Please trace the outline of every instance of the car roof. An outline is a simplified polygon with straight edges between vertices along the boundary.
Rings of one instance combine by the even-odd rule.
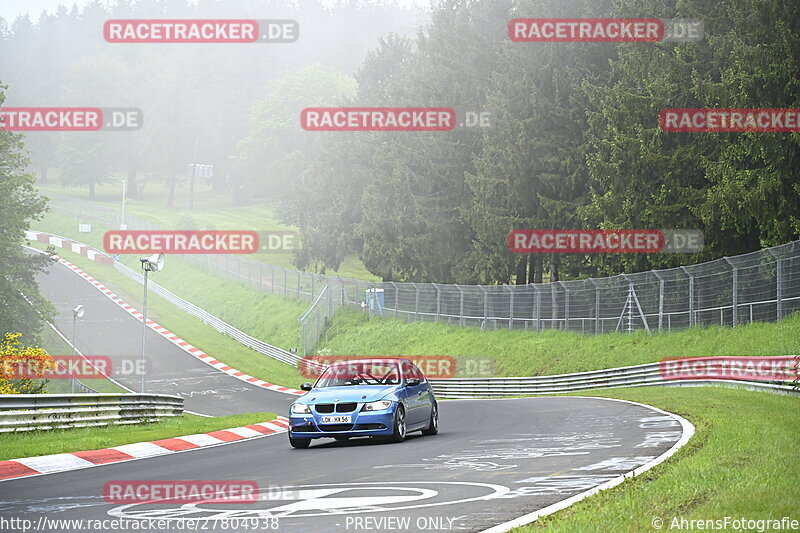
[[[358,359],[352,359],[336,361],[331,364],[331,366],[336,365],[344,364],[361,363],[371,363],[379,360],[383,362],[390,363],[401,363],[405,362],[410,364],[414,364],[411,360],[404,358],[389,357],[377,356],[372,357],[366,357]]]

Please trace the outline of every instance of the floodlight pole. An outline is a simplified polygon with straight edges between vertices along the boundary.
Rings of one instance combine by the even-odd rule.
[[[141,374],[141,394],[145,393],[146,361],[146,351],[147,309],[148,277],[149,263],[143,261],[142,266],[144,270],[144,284],[143,307],[142,332],[142,337],[141,366],[140,370]]]
[[[71,340],[72,348],[72,353],[73,359],[77,354],[77,349],[75,343],[76,326],[78,315],[82,311],[83,307],[82,305],[77,305],[73,310],[73,323]],[[71,391],[74,395],[75,391],[75,377],[76,376],[72,375],[71,384]]]

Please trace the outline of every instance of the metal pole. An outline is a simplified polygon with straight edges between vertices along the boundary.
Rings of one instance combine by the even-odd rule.
[[[484,306],[484,314],[483,327],[482,329],[486,327],[488,324],[488,293],[486,289],[485,290],[482,286],[478,286],[482,289],[483,293]]]
[[[570,298],[570,294],[566,286],[563,281],[559,281],[559,283],[565,292],[565,309],[564,314],[565,318],[564,325],[564,330],[569,332],[569,312]]]
[[[738,295],[738,270],[728,257],[724,257],[725,261],[731,266],[733,272],[732,273],[732,327],[737,327]]]
[[[436,294],[436,322],[439,322],[440,317],[441,303],[441,294],[436,284],[434,282],[433,286]]]
[[[599,289],[596,282],[593,278],[587,278],[592,284],[594,288],[595,292],[595,334],[600,334],[600,298]]]
[[[71,341],[73,350],[72,352],[73,360],[76,355],[76,351],[77,351],[75,343],[76,343],[75,335],[77,318],[77,313],[73,311],[73,324]],[[75,377],[73,373],[71,376],[71,392],[75,394]]]
[[[455,285],[458,290],[459,290],[460,294],[459,318],[459,324],[464,327],[464,293],[462,288],[457,285]]]
[[[659,275],[657,271],[653,271],[653,273],[659,280],[659,311],[658,328],[659,332],[662,330],[663,320],[664,288],[665,290],[665,286],[663,278]]]
[[[769,253],[776,259],[776,320],[780,320],[783,315],[782,297],[783,289],[783,284],[782,265],[783,261],[772,249],[768,249]],[[751,307],[751,315],[752,313],[752,305]]]
[[[509,329],[513,329],[513,321],[514,299],[514,293],[511,287],[504,283],[503,287],[508,289],[510,294],[509,307],[509,319],[508,323]]]
[[[689,327],[693,326],[695,321],[694,312],[694,278],[688,271],[685,267],[681,266],[680,268],[689,278]]]
[[[419,321],[419,289],[415,283],[412,283],[412,285],[415,289],[415,321]]]
[[[141,393],[145,394],[146,356],[146,351],[147,308],[148,273],[148,269],[144,269],[144,291],[143,302],[142,335],[141,367],[140,370],[142,372],[141,377]]]

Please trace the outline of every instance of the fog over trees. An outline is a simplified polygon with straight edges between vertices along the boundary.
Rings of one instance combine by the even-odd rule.
[[[746,252],[800,238],[800,133],[664,133],[657,122],[663,108],[800,108],[800,13],[795,2],[738,0],[435,0],[430,11],[383,2],[173,1],[129,1],[59,9],[34,21],[25,17],[0,22],[0,82],[7,86],[5,106],[137,107],[143,111],[144,126],[136,132],[25,133],[31,171],[42,183],[57,180],[90,188],[121,172],[128,178],[130,195],[157,187],[170,192],[190,161],[213,164],[220,205],[269,204],[301,231],[303,247],[296,252],[295,266],[322,272],[338,268],[345,257],[356,254],[371,272],[387,280],[452,283],[521,283],[595,276],[675,266]],[[702,229],[706,250],[699,254],[520,255],[506,249],[506,234],[515,228],[653,228]],[[104,21],[127,18],[297,19],[301,38],[286,44],[111,44],[103,40]],[[521,18],[641,17],[703,19],[706,33],[703,41],[676,43],[518,43],[507,38],[508,21]],[[450,107],[462,118],[484,112],[489,127],[460,127],[448,132],[314,132],[302,130],[298,116],[305,107],[335,106]]]

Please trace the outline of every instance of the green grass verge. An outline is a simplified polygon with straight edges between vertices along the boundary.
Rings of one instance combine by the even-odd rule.
[[[655,362],[667,357],[685,356],[742,355],[777,355],[800,354],[800,313],[796,313],[777,323],[754,323],[735,328],[723,327],[695,327],[687,330],[649,335],[643,331],[590,335],[552,330],[537,333],[515,330],[497,330],[487,331],[444,324],[411,322],[390,318],[368,320],[363,313],[343,308],[335,316],[334,336],[317,346],[317,352],[339,355],[440,355],[489,357],[495,359],[497,376],[529,376],[576,372]]]
[[[199,319],[179,309],[160,297],[151,293],[148,299],[148,317],[217,359],[241,371],[272,383],[296,388],[304,381],[296,369],[252,350],[229,337],[220,333],[209,327]],[[273,322],[263,319],[276,327],[288,323],[287,316],[296,322],[295,308],[290,307],[288,312],[283,306],[298,303],[273,296],[267,301],[265,294],[259,302],[258,296],[243,287],[223,287],[227,282],[218,278],[209,280],[199,287],[198,291],[216,291],[229,308],[250,314],[257,318],[281,316]],[[141,310],[142,286],[117,272],[113,267],[96,263],[70,251],[58,250],[64,257],[102,282],[130,304]],[[203,308],[205,302],[202,298],[178,293]],[[260,337],[273,342],[278,335],[272,336],[268,332]],[[33,247],[44,248],[42,243],[32,243]],[[284,344],[288,344],[289,334],[283,337]],[[237,300],[239,291],[243,294],[243,300]],[[293,333],[294,341],[291,345],[296,345],[297,337]],[[164,274],[166,270],[153,275],[154,277]],[[264,334],[263,330],[253,336]],[[253,335],[253,330],[244,330]],[[250,304],[246,298],[253,299]]]
[[[0,433],[0,460],[99,449],[146,441],[150,441],[220,430],[269,421],[277,417],[272,413],[249,413],[245,414],[209,418],[185,414],[181,417],[177,417],[153,423],[80,428],[60,429],[11,433]]]
[[[648,387],[587,392],[583,395],[625,399],[648,404],[682,416],[695,425],[697,433],[673,457],[636,478],[627,480],[617,487],[602,492],[530,525],[513,529],[515,533],[539,531],[558,532],[654,532],[653,517],[663,519],[663,530],[667,531],[674,518],[692,520],[734,518],[763,519],[798,518],[800,495],[800,462],[794,459],[800,456],[800,412],[797,398],[768,393],[713,387],[677,389]]]

